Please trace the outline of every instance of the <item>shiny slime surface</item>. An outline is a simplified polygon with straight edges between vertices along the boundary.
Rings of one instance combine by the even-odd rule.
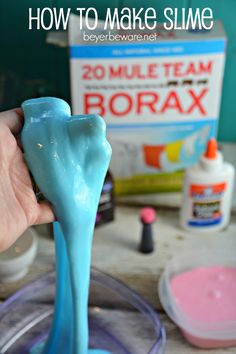
[[[179,307],[190,319],[204,322],[205,323],[217,323],[225,321],[236,321],[236,308],[235,304],[236,294],[236,268],[232,267],[218,266],[213,266],[211,267],[207,267],[197,268],[180,274],[174,277],[171,281],[171,289]]]
[[[22,105],[25,118],[25,122],[22,134],[22,141],[25,154],[25,158],[37,184],[44,195],[53,205],[58,221],[54,226],[56,249],[56,270],[57,274],[55,307],[53,321],[48,339],[43,349],[37,348],[33,351],[41,354],[85,354],[89,353],[102,354],[108,353],[98,349],[88,350],[89,335],[88,330],[88,298],[90,274],[91,250],[96,213],[101,190],[111,157],[111,149],[105,135],[105,124],[102,118],[94,115],[84,116],[71,116],[70,108],[67,103],[60,99],[47,97],[25,101]]]

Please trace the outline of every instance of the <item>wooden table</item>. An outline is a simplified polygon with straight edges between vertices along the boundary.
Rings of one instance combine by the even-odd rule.
[[[143,255],[137,252],[141,231],[141,227],[138,216],[139,212],[139,208],[131,207],[123,207],[119,206],[116,211],[116,221],[96,229],[94,238],[93,253],[93,265],[117,278],[121,280],[136,290],[156,308],[160,311],[160,316],[165,326],[168,341],[166,354],[192,354],[196,353],[203,354],[209,353],[209,350],[199,350],[187,344],[176,327],[167,317],[162,311],[158,297],[157,287],[159,278],[167,261],[178,254],[188,252],[194,249],[206,249],[213,253],[216,248],[222,250],[226,247],[236,249],[236,215],[232,216],[231,223],[227,230],[213,235],[192,235],[181,230],[178,225],[178,213],[176,210],[164,209],[159,209],[157,220],[153,227],[155,242],[155,251],[150,255]],[[54,269],[54,250],[53,241],[48,238],[48,233],[47,229],[41,227],[36,230],[39,235],[39,248],[37,257],[28,274],[21,281],[9,284],[0,284],[0,299],[3,300],[25,284],[40,276]],[[128,317],[130,323],[134,323],[141,328],[137,330],[139,335],[132,339],[140,341],[140,347],[145,339],[139,315],[121,307],[118,302],[114,303],[112,299],[107,298],[99,299],[94,293],[94,301],[102,307],[103,311],[109,311],[109,316],[116,318],[119,315]],[[212,354],[221,354],[236,353],[236,347],[227,349],[211,350]],[[110,305],[116,308],[111,311]]]

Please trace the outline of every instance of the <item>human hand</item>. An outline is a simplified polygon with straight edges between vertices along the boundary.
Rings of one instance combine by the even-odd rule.
[[[13,244],[16,240],[28,227],[32,225],[52,222],[55,218],[51,205],[46,201],[38,203],[33,189],[29,171],[25,162],[21,145],[18,138],[24,123],[23,113],[21,108],[16,109],[0,113],[0,252],[5,250]]]

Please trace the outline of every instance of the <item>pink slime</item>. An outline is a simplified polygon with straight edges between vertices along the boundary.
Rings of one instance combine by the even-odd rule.
[[[212,266],[213,267],[202,268],[198,268],[179,274],[171,280],[171,289],[179,307],[188,318],[205,323],[219,323],[232,321],[236,321],[236,268],[232,267]],[[188,333],[183,333],[192,344],[202,347],[219,347],[236,345],[236,337],[234,341],[211,340],[197,338]]]

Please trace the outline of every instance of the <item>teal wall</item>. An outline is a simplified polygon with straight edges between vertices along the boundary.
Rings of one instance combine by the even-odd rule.
[[[47,0],[9,0],[5,1],[1,0],[0,5],[0,111],[19,105],[26,98],[47,95],[54,95],[70,101],[69,76],[68,49],[50,46],[45,43],[46,31],[28,31],[28,7],[36,7],[55,6],[69,8],[93,6],[97,8],[101,18],[103,18],[107,7],[121,7],[125,6],[134,7],[154,7],[161,14],[166,6],[179,7],[204,7],[208,6],[213,8],[215,17],[223,21],[228,37],[227,59],[219,128],[219,140],[224,141],[236,141],[236,60],[236,0],[132,0]]]

